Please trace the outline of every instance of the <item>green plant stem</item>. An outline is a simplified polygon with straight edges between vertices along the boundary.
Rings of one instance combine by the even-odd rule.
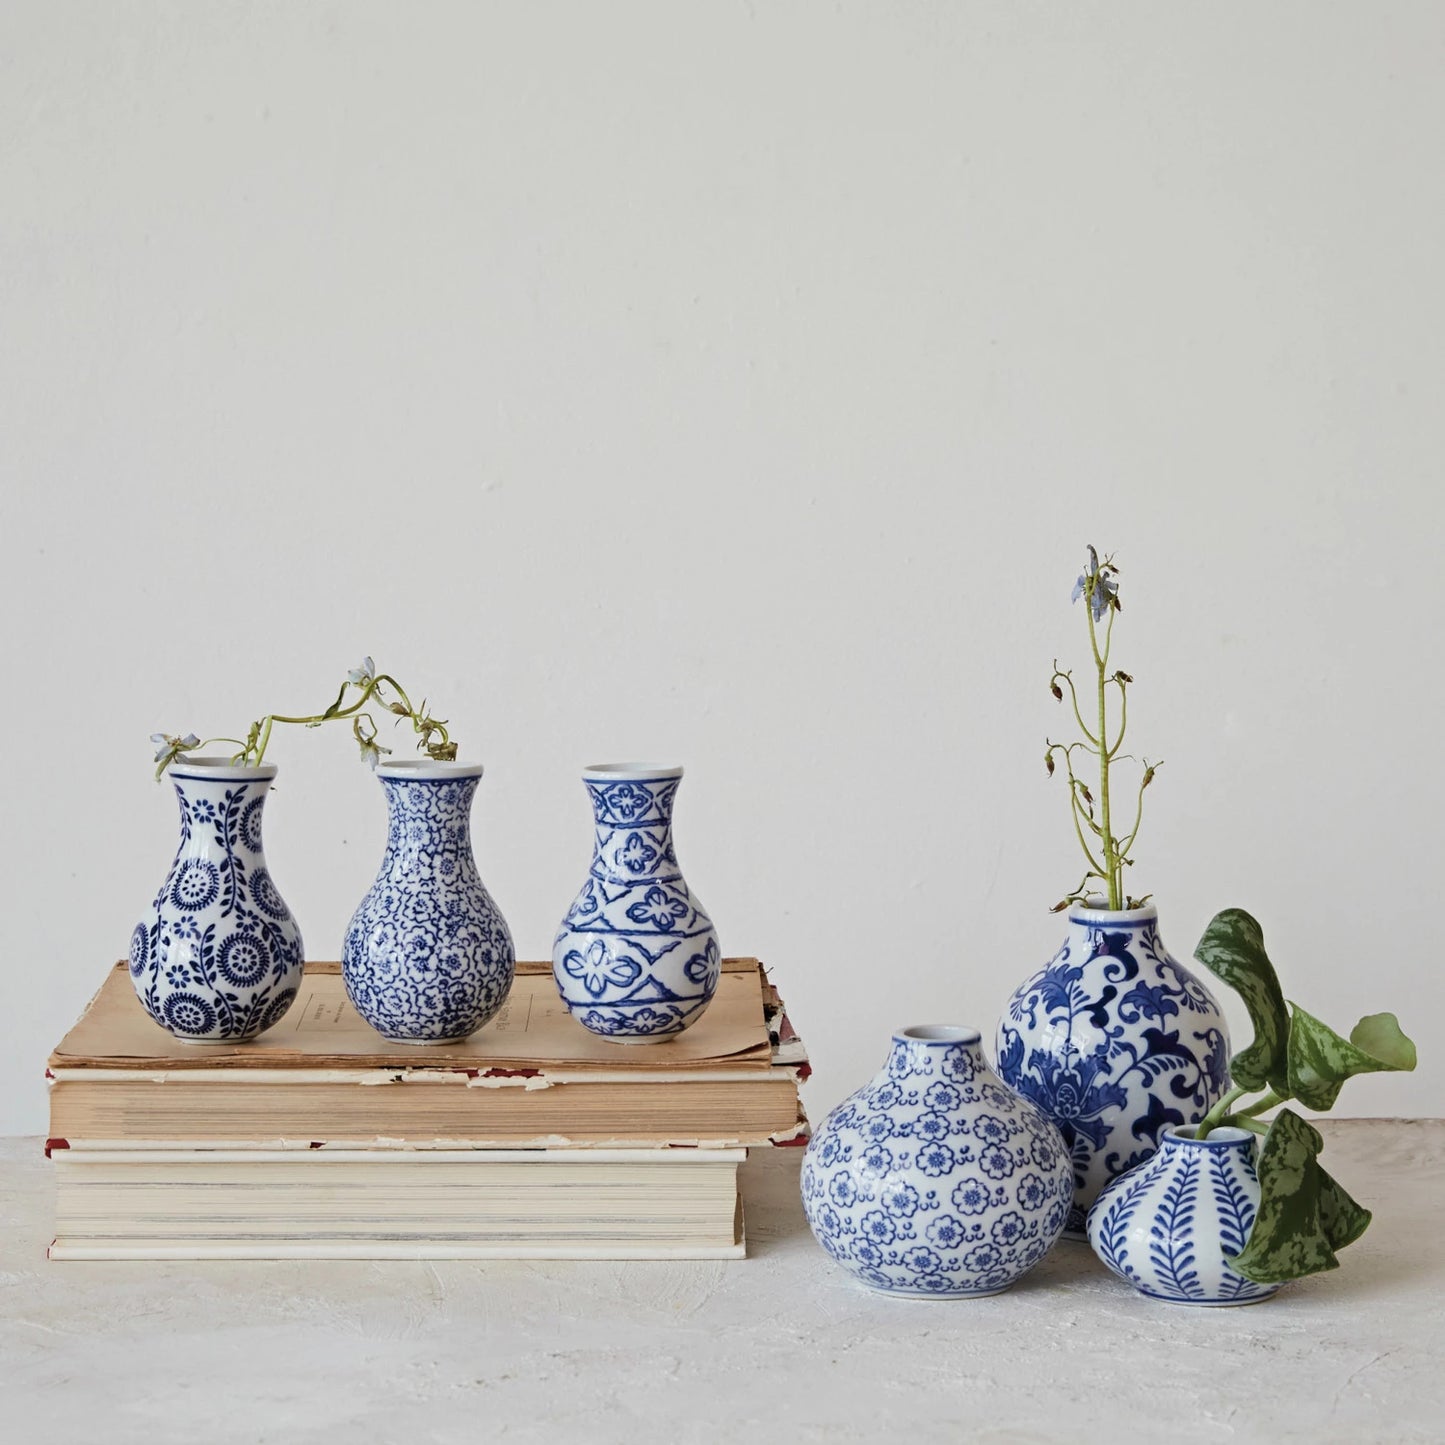
[[[1111,755],[1107,741],[1107,706],[1106,669],[1108,648],[1111,641],[1113,615],[1111,611],[1104,652],[1100,651],[1094,618],[1093,593],[1102,584],[1100,574],[1095,573],[1084,598],[1091,646],[1097,672],[1098,748],[1100,775],[1100,816],[1102,845],[1107,883],[1109,909],[1117,911],[1123,907],[1121,873],[1115,840],[1111,829],[1110,768]],[[1122,741],[1122,730],[1115,749]]]
[[[1236,1112],[1236,1120],[1250,1119],[1286,1101],[1286,1097],[1271,1090],[1249,1106]]]
[[[354,717],[362,711],[373,698],[381,703],[380,690],[383,684],[389,685],[395,692],[405,711],[403,715],[411,719],[415,731],[422,731],[419,720],[406,692],[395,678],[388,674],[380,674],[363,685],[345,683],[335,701],[324,713],[311,715],[268,714],[261,721],[259,734],[254,745],[254,756],[248,765],[259,766],[263,762],[271,737],[273,724],[311,725]],[[360,696],[348,707],[340,707],[348,686],[361,686]],[[443,744],[451,741],[445,725],[432,719],[432,727],[440,734]],[[243,760],[250,751],[247,744],[235,739],[213,739],[208,741],[234,742],[243,749]]]
[[[1229,1113],[1232,1104],[1250,1091],[1243,1086],[1233,1086],[1209,1110],[1196,1128],[1194,1137],[1197,1141],[1205,1139],[1213,1129],[1220,1126]]]

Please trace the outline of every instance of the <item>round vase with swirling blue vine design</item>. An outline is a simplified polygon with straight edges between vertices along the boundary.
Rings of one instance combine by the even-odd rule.
[[[152,1018],[180,1041],[220,1046],[247,1041],[279,1021],[294,1001],[303,972],[304,949],[300,930],[270,876],[262,846],[262,813],[276,766],[233,766],[229,759],[184,757],[168,769],[180,806],[180,842],[172,867],[145,917],[133,931],[129,956],[130,975],[141,1002]]]
[[[1249,1304],[1271,1297],[1280,1286],[1253,1282],[1230,1269],[1225,1257],[1243,1251],[1257,1213],[1261,1190],[1256,1175],[1256,1139],[1252,1132],[1230,1126],[1213,1130],[1203,1141],[1195,1140],[1192,1128],[1166,1130],[1160,1148],[1152,1157],[1107,1185],[1088,1214],[1088,1238],[1099,1258],[1111,1270],[1145,1295],[1170,1302],[1211,1306]]]
[[[1067,939],[1052,961],[1013,993],[998,1026],[996,1057],[1003,1080],[1043,1108],[1059,1127],[1071,1151],[1076,1196],[1065,1233],[1083,1239],[1088,1210],[1106,1184],[1154,1154],[1166,1129],[1198,1123],[1226,1086],[1229,1045],[1226,1022],[1214,997],[1187,968],[1170,955],[1159,937],[1157,910],[1151,906],[1119,911],[1076,905],[1069,909]]]
[[[802,1203],[815,1236],[826,1252],[865,1284],[897,1295],[967,1297],[1001,1293],[1042,1259],[1062,1231],[1073,1194],[1072,1174],[1061,1137],[1039,1108],[1005,1087],[984,1059],[977,1029],[924,1025],[896,1032],[884,1070],[831,1113],[810,1141],[802,1163]]]
[[[483,770],[480,765],[427,761],[393,761],[376,768],[389,809],[387,843],[378,875],[350,920],[343,947],[342,977],[356,1012],[391,1043],[417,1045],[455,1043],[475,1032],[497,1013],[509,993],[515,973],[515,952],[509,928],[478,874],[471,843],[470,809]]]
[[[681,873],[672,839],[672,809],[683,768],[607,763],[585,769],[582,776],[594,810],[594,855],[588,878],[566,914],[553,945],[553,972],[559,991],[572,1016],[589,1031],[619,1043],[653,1043],[676,1035],[700,1018],[717,988],[722,958],[713,924]]]

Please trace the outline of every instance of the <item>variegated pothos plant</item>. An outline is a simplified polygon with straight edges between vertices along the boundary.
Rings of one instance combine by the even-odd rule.
[[[1391,1012],[1367,1016],[1344,1038],[1315,1017],[1285,999],[1257,921],[1243,909],[1229,908],[1215,915],[1202,936],[1194,957],[1242,997],[1254,1027],[1254,1040],[1230,1060],[1232,1086],[1198,1125],[1194,1137],[1201,1139],[1220,1126],[1242,1127],[1263,1135],[1257,1165],[1261,1196],[1257,1217],[1242,1252],[1226,1259],[1233,1270],[1258,1283],[1279,1283],[1338,1267],[1336,1252],[1361,1237],[1372,1217],[1318,1164],[1324,1137],[1286,1103],[1293,1100],[1318,1113],[1331,1110],[1346,1079],[1365,1072],[1414,1070],[1417,1050]],[[1260,1116],[1278,1108],[1268,1123]]]

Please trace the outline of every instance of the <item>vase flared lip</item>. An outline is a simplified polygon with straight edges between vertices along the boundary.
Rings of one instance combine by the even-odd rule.
[[[477,779],[483,776],[484,768],[482,764],[463,761],[446,761],[430,759],[404,759],[380,762],[374,771],[378,778],[386,780],[409,780],[432,781],[468,779]]]
[[[1194,1148],[1232,1148],[1256,1138],[1253,1131],[1233,1126],[1214,1127],[1203,1141],[1194,1137],[1195,1125],[1170,1127],[1164,1131],[1163,1137],[1166,1142]]]
[[[895,1041],[908,1044],[944,1047],[951,1046],[971,1046],[981,1043],[981,1031],[973,1027],[958,1025],[925,1024],[902,1027],[892,1035]]]
[[[1136,908],[1115,910],[1107,908],[1105,900],[1091,898],[1083,902],[1071,904],[1067,916],[1071,920],[1096,924],[1131,925],[1157,920],[1158,912],[1155,904],[1147,903]]]
[[[270,782],[277,776],[278,769],[276,764],[238,765],[231,758],[198,756],[178,759],[170,764],[166,772],[174,778],[227,782]]]
[[[587,782],[615,782],[619,781],[646,782],[673,780],[682,778],[684,769],[679,765],[664,765],[643,761],[589,764],[582,769],[583,780]]]

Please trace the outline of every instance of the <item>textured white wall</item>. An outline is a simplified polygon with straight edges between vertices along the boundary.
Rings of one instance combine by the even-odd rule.
[[[1345,1113],[1443,1113],[1437,896],[1442,873],[1439,628],[1445,220],[1445,9],[1435,4],[137,4],[21,2],[0,9],[0,579],[10,759],[0,840],[5,993],[0,1019],[0,1129],[43,1128],[42,1059],[124,945],[174,846],[173,800],[150,781],[146,735],[159,728],[229,731],[260,711],[317,705],[364,652],[429,693],[488,771],[477,805],[478,858],[526,956],[541,957],[589,858],[581,764],[626,755],[685,761],[678,846],[728,949],[769,959],[816,1057],[815,1114],[872,1071],[897,1023],[993,1020],[1010,987],[1053,952],[1061,926],[1044,911],[1078,876],[1062,788],[1042,773],[1050,658],[1081,660],[1081,615],[1066,600],[1086,541],[1117,550],[1125,575],[1117,661],[1135,675],[1136,747],[1163,758],[1132,881],[1158,897],[1166,939],[1186,957],[1212,910],[1239,903],[1261,916],[1292,995],[1339,1026],[1392,1007],[1427,1051],[1415,1076],[1356,1081]],[[315,958],[330,957],[381,853],[384,805],[343,735],[280,736],[267,850]]]

